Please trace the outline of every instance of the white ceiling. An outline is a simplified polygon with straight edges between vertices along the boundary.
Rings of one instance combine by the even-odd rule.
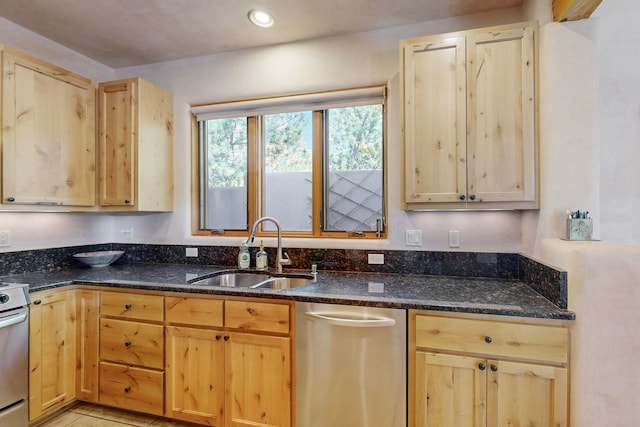
[[[0,0],[0,16],[113,68],[146,64],[254,47],[410,24],[459,15],[463,15],[521,5],[524,0]],[[253,8],[260,8],[274,15],[275,25],[270,29],[257,28],[247,20],[247,12]]]

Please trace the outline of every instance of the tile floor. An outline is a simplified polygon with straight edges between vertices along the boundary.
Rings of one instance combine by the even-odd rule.
[[[80,403],[40,425],[37,427],[125,427],[129,426],[142,427],[182,427],[193,426],[193,424],[182,423],[148,415],[133,413],[100,406],[92,405],[84,403]]]

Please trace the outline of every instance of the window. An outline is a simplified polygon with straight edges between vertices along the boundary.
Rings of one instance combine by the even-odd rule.
[[[193,228],[195,234],[215,234],[245,235],[256,220],[263,216],[271,216],[279,221],[284,235],[292,237],[381,237],[385,235],[385,124],[384,86],[333,92],[193,107],[198,123],[198,173],[194,175],[194,183],[197,187],[197,222]],[[263,222],[263,235],[270,235],[276,227],[270,222]]]

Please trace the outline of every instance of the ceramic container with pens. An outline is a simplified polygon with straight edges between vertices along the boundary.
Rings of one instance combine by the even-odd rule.
[[[578,211],[569,212],[569,216],[567,219],[567,240],[592,240],[593,224],[592,218],[589,218],[589,211]]]

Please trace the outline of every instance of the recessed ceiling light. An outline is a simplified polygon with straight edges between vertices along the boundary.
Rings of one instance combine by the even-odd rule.
[[[252,10],[248,12],[248,18],[254,25],[262,27],[267,28],[271,27],[273,25],[274,21],[271,15],[263,11],[257,10]]]

